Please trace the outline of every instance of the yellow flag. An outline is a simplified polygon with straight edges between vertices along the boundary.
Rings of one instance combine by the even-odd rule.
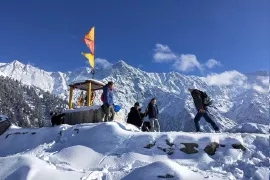
[[[90,31],[85,35],[85,38],[88,39],[92,41],[94,41],[94,31],[95,27],[92,27]]]
[[[86,57],[88,60],[90,65],[94,70],[94,55],[89,53],[82,53],[82,55]]]

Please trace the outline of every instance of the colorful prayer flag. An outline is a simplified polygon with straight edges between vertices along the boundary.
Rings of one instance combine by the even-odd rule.
[[[85,35],[85,39],[90,39],[88,40],[94,41],[94,31],[95,27],[92,27],[90,31]]]
[[[94,70],[94,55],[89,53],[83,53],[82,51],[82,55],[86,57],[88,60],[90,65]]]
[[[94,41],[92,41],[88,39],[84,38],[84,41],[90,50],[93,55],[94,55]]]

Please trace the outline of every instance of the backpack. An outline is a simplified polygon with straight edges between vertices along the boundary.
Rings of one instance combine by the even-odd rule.
[[[102,93],[101,97],[101,101],[104,102],[104,93]]]
[[[212,105],[213,101],[211,99],[207,94],[206,92],[200,91],[201,96],[204,106],[208,106]]]

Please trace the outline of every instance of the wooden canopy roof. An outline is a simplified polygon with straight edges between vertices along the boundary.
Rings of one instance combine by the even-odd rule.
[[[70,84],[69,85],[69,86],[75,88],[73,89],[77,89],[87,91],[89,83],[91,83],[91,91],[94,91],[102,89],[105,84],[102,82],[97,80],[91,79],[87,79],[89,80],[84,80],[73,82]]]

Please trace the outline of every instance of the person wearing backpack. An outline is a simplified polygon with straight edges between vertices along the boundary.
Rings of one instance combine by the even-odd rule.
[[[108,84],[103,87],[103,92],[102,96],[103,100],[103,106],[105,114],[105,118],[104,121],[106,122],[110,120],[111,121],[115,120],[114,119],[115,114],[114,107],[113,90],[113,84],[114,86],[113,82],[108,82]],[[111,117],[109,117],[109,115],[111,112]]]
[[[197,113],[194,119],[195,127],[197,132],[199,132],[201,131],[200,127],[199,122],[202,116],[208,123],[210,123],[213,128],[216,132],[219,132],[219,128],[216,124],[211,118],[207,109],[207,106],[211,105],[212,102],[211,101],[209,97],[206,93],[201,91],[197,89],[193,89],[189,88],[188,90],[191,94],[196,108],[198,112]]]

